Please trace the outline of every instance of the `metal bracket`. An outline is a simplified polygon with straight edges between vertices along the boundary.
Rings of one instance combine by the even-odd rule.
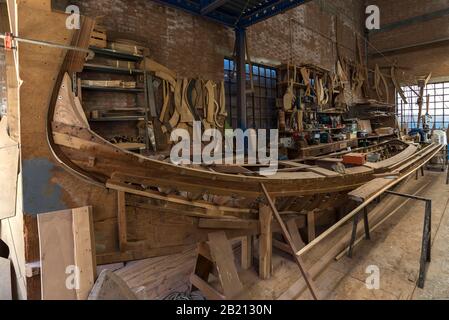
[[[425,277],[426,273],[426,263],[430,263],[431,259],[431,222],[432,204],[432,200],[430,199],[417,196],[399,193],[391,191],[385,191],[385,193],[393,195],[407,198],[419,201],[425,201],[425,213],[423,230],[422,245],[421,250],[420,265],[419,276],[417,284],[420,289],[424,288]]]

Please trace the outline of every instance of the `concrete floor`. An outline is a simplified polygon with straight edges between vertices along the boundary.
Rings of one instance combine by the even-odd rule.
[[[318,279],[317,284],[322,299],[335,299],[339,300],[354,299],[385,299],[389,300],[432,299],[449,299],[449,196],[449,186],[445,185],[446,173],[426,171],[425,177],[420,177],[418,181],[413,182],[416,186],[431,183],[419,195],[432,199],[432,261],[428,268],[424,289],[418,288],[416,284],[418,274],[424,216],[424,202],[410,201],[372,233],[370,241],[363,240],[354,250],[353,258],[343,257],[338,261],[332,263]],[[367,288],[365,282],[369,274],[365,272],[367,267],[372,265],[377,266],[380,272],[380,285],[378,290],[371,290]],[[309,294],[305,293],[300,298],[307,298]]]
[[[416,284],[418,276],[424,216],[424,202],[410,201],[371,234],[372,241],[362,241],[354,250],[354,254],[352,259],[345,256],[330,266],[325,277],[320,281],[331,280],[332,284],[326,283],[327,292],[323,292],[326,299],[398,299],[402,300],[417,299],[449,299],[449,206],[449,187],[445,183],[446,175],[441,173],[427,171],[425,178],[420,178],[421,182],[429,181],[430,185],[419,194],[432,200],[432,260],[428,268],[424,289],[418,288]],[[369,265],[379,266],[380,275],[380,286],[378,290],[371,290],[367,288],[365,282],[369,274],[365,272]]]
[[[449,299],[449,186],[445,184],[446,173],[426,171],[425,176],[416,180],[412,178],[399,188],[400,192],[412,194],[421,189],[418,195],[432,198],[432,261],[429,266],[424,289],[417,288],[416,283],[418,275],[424,216],[424,203],[410,200],[398,209],[406,200],[402,198],[389,196],[378,205],[380,212],[395,213],[371,233],[371,241],[364,240],[354,248],[353,258],[342,257],[339,261],[332,261],[315,281],[320,299],[342,300],[365,299],[400,300],[417,299]],[[133,263],[116,272],[136,291],[141,299],[163,298],[170,291],[184,291],[189,283],[189,276],[193,269],[196,255],[189,252],[162,258],[152,258]],[[235,249],[240,278],[245,288],[241,299],[277,299],[297,281],[303,281],[297,266],[289,255],[273,248],[273,274],[270,280],[261,281],[258,276],[256,257],[254,267],[248,270],[241,270],[239,260],[239,249]],[[335,236],[324,241],[303,258],[308,269],[327,253],[341,235],[347,235],[352,225],[348,224],[337,231]],[[367,267],[372,265],[378,266],[380,273],[380,286],[378,290],[369,290],[364,282],[369,275],[365,272]],[[146,273],[141,270],[149,270],[161,279],[150,285]],[[311,299],[310,293],[305,292],[295,292],[296,299]],[[172,275],[162,276],[168,271],[179,274],[179,278],[174,279]],[[179,271],[180,259],[184,259],[183,270]],[[127,272],[131,269],[138,269],[138,272]]]
[[[364,240],[354,248],[353,259],[344,256],[338,261],[334,261],[319,275],[315,281],[320,299],[341,300],[358,300],[373,299],[384,300],[435,299],[449,299],[449,186],[445,185],[446,174],[434,171],[426,171],[424,177],[420,177],[417,181],[412,177],[400,191],[411,194],[422,188],[418,195],[432,199],[432,261],[428,268],[424,289],[419,289],[416,284],[418,276],[424,216],[424,203],[410,200],[398,210],[372,233],[370,241]],[[245,287],[245,299],[276,299],[296,282],[300,277],[297,265],[286,255],[274,249],[273,262],[273,274],[271,280],[259,281],[256,270],[241,271],[240,275]],[[365,272],[367,266],[378,266],[380,274],[380,285],[378,290],[369,290],[365,283],[369,274]],[[330,241],[310,257],[304,257],[308,268],[328,250],[334,240]],[[396,197],[388,200],[383,200],[380,205],[389,213],[406,200]],[[311,299],[310,293],[305,291],[296,298],[301,299]],[[346,231],[350,230],[349,224]]]

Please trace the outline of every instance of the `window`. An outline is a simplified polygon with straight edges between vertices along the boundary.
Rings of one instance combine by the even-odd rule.
[[[254,92],[247,95],[247,124],[248,128],[262,129],[277,128],[276,101],[276,70],[271,67],[258,64],[253,64],[253,74]],[[226,106],[228,114],[228,124],[234,128],[238,128],[237,109],[237,77],[235,71],[236,67],[234,61],[230,59],[224,59],[224,77],[226,96]],[[246,86],[249,90],[251,86],[250,79],[250,66],[246,63]]]
[[[422,111],[422,115],[426,115],[427,95],[430,95],[429,104],[430,128],[443,129],[447,128],[449,125],[449,82],[443,82],[441,83],[428,84],[424,92],[424,99]],[[402,124],[406,124],[409,129],[417,128],[417,124],[419,109],[418,102],[417,104],[419,90],[418,86],[412,86],[410,87],[403,87],[404,92],[407,99],[407,104],[404,103],[398,93],[397,96],[397,112],[399,119]]]

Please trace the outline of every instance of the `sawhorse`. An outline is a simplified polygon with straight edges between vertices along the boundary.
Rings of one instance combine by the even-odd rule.
[[[348,255],[349,258],[352,258],[353,247],[355,243],[357,234],[357,227],[360,220],[360,216],[363,214],[364,225],[365,237],[366,241],[371,239],[370,235],[369,224],[368,215],[368,211],[367,207],[364,207],[363,210],[356,214],[353,219],[353,226],[351,238],[347,255]]]

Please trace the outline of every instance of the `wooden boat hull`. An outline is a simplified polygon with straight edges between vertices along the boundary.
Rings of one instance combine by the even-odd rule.
[[[78,168],[83,177],[87,176],[93,181],[104,185],[108,182],[130,183],[150,187],[163,187],[175,190],[195,193],[254,198],[261,194],[260,184],[264,183],[271,194],[276,197],[309,195],[348,191],[356,188],[374,178],[375,174],[387,171],[397,163],[401,163],[414,153],[417,148],[413,146],[407,147],[404,152],[382,162],[343,174],[327,176],[312,172],[294,172],[266,177],[247,176],[227,174],[179,166],[169,163],[152,159],[120,149],[99,136],[90,129],[81,107],[71,91],[71,82],[69,77],[66,73],[60,86],[51,129],[52,138],[56,145],[70,162],[69,167]]]

